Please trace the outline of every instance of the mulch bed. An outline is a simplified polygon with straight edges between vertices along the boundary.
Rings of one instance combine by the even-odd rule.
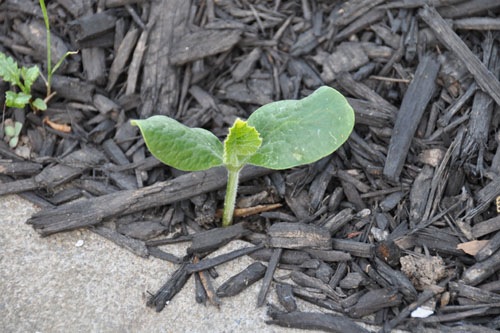
[[[377,0],[326,1],[186,0],[158,1],[125,0],[81,1],[60,0],[48,2],[55,62],[66,50],[80,50],[79,54],[68,58],[52,80],[56,94],[43,114],[26,109],[4,109],[2,121],[18,121],[24,125],[16,148],[0,141],[0,195],[17,193],[43,208],[28,221],[42,236],[85,227],[142,257],[152,256],[178,264],[178,270],[147,303],[159,312],[194,274],[198,301],[220,304],[220,298],[240,293],[249,283],[263,280],[257,303],[264,306],[269,292],[277,292],[280,304],[269,305],[270,324],[339,332],[362,332],[359,321],[379,325],[384,333],[396,328],[429,332],[440,331],[492,332],[500,328],[500,198],[500,59],[500,3],[496,0],[381,1]],[[246,118],[259,106],[277,100],[302,98],[323,84],[334,87],[346,95],[356,114],[356,126],[349,140],[337,152],[313,164],[280,172],[248,166],[242,173],[236,222],[231,228],[218,228],[226,180],[225,170],[215,168],[204,172],[184,173],[163,165],[149,154],[137,129],[128,120],[166,114],[189,126],[206,128],[222,138],[237,117]],[[22,64],[43,66],[46,56],[44,27],[38,1],[0,0],[0,49]],[[215,291],[212,283],[218,265],[247,254],[257,261]],[[217,257],[206,256],[236,238],[249,242],[249,247]],[[322,313],[297,312],[296,297],[325,308]],[[185,258],[168,253],[169,245],[179,242],[191,242]],[[0,104],[10,86],[0,81]],[[35,95],[45,96],[44,83],[38,80]],[[287,269],[288,275],[274,276],[275,268]]]

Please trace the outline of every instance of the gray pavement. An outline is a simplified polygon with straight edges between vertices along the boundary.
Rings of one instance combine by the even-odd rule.
[[[156,332],[305,332],[301,330],[291,330],[264,324],[266,307],[256,309],[255,305],[260,283],[254,285],[238,296],[224,299],[220,310],[212,306],[197,304],[194,299],[194,282],[192,277],[184,288],[160,314],[145,306],[148,293],[156,291],[176,268],[173,264],[153,258],[147,259],[140,258],[87,230],[74,231],[41,238],[25,221],[37,210],[35,206],[17,196],[0,197],[0,332]],[[222,266],[218,270],[221,276],[217,280],[218,284],[251,263],[251,258],[245,257]],[[166,249],[177,255],[184,255],[186,245],[175,244]],[[232,242],[231,247],[242,246],[241,242]]]

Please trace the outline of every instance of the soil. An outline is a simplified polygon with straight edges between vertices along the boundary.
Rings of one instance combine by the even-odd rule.
[[[60,0],[47,3],[51,29],[53,65],[68,51],[80,51],[66,58],[51,80],[53,92],[45,112],[4,107],[0,126],[0,195],[17,193],[43,208],[28,221],[43,237],[85,227],[142,257],[154,256],[176,264],[179,268],[165,286],[146,303],[160,312],[191,275],[196,276],[200,302],[219,304],[228,287],[232,296],[251,282],[263,280],[258,302],[264,305],[270,288],[277,291],[280,304],[269,304],[269,324],[332,331],[362,331],[358,321],[379,325],[384,332],[396,328],[429,332],[457,330],[486,332],[500,329],[499,285],[500,251],[500,59],[500,4],[495,0],[371,1],[150,0],[88,0],[79,2]],[[236,118],[246,118],[257,108],[272,101],[303,98],[324,84],[344,93],[356,113],[356,125],[348,141],[334,153],[314,163],[282,171],[249,167],[243,170],[238,195],[238,215],[232,228],[220,228],[220,209],[223,205],[226,173],[222,168],[188,174],[163,165],[150,155],[138,130],[128,120],[166,114],[189,127],[203,127],[223,139]],[[46,74],[46,33],[38,1],[0,0],[0,50],[22,66],[36,65]],[[211,286],[218,264],[245,255],[261,263],[232,278],[221,292]],[[205,256],[236,239],[247,241],[249,248],[215,258]],[[298,312],[293,304],[297,297],[322,307],[322,313]],[[165,245],[189,241],[186,257],[174,256]],[[48,92],[42,77],[34,83],[33,97],[45,98]],[[18,122],[23,127],[13,142],[4,126]],[[419,262],[400,262],[400,257],[428,261],[429,272],[418,272]],[[0,104],[5,105],[5,92],[15,88],[0,80]],[[425,303],[427,318],[413,318],[412,313]],[[482,247],[464,253],[471,240]],[[274,274],[277,267],[290,271],[285,277]]]

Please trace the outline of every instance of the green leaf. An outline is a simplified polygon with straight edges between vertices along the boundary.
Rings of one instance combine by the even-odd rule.
[[[19,108],[23,108],[30,102],[31,96],[31,95],[20,92],[16,93],[11,91],[6,91],[6,105],[9,107]]]
[[[230,128],[229,133],[224,143],[224,154],[223,158],[224,164],[228,167],[236,170],[241,168],[247,161],[258,150],[262,143],[262,139],[260,138],[259,134],[255,128],[250,126],[244,121],[240,119],[236,119],[236,120],[232,127]]]
[[[4,81],[21,86],[20,79],[20,75],[21,73],[16,62],[14,61],[12,57],[8,57],[4,54],[0,52],[0,76]]]
[[[264,142],[255,155],[249,159],[248,163],[272,169],[284,169],[314,162],[330,154],[341,146],[347,139],[352,131],[354,124],[354,113],[347,101],[339,92],[329,87],[320,87],[315,92],[301,100],[289,100],[274,102],[263,106],[256,110],[248,119],[248,124],[255,127]]]
[[[38,110],[43,111],[45,111],[47,108],[47,106],[43,99],[39,98],[37,98],[32,102],[32,106]]]
[[[40,74],[39,69],[37,66],[33,66],[28,68],[24,67],[21,68],[21,75],[23,79],[24,83],[24,92],[26,93],[30,93],[32,84],[35,82],[39,75]]]
[[[209,131],[199,128],[190,128],[182,124],[171,118],[164,116],[154,116],[144,120],[132,120],[131,124],[139,127],[144,138],[147,146],[151,153],[162,162],[177,169],[185,171],[195,171],[208,169],[223,164],[223,146],[221,141]]]
[[[15,131],[16,131],[14,126],[5,126],[5,135],[9,137],[14,137],[15,135]]]
[[[13,137],[9,140],[9,145],[11,148],[15,148],[18,144],[19,140],[19,137],[17,136]]]
[[[23,125],[21,122],[16,121],[14,125],[14,136],[16,136],[16,137],[20,135]]]

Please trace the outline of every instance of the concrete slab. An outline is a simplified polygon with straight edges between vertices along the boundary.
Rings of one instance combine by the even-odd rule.
[[[162,312],[158,313],[145,306],[148,293],[156,291],[177,267],[173,264],[153,258],[147,259],[140,258],[87,230],[80,230],[41,238],[25,221],[37,210],[35,206],[17,196],[0,197],[0,331],[5,332],[219,332],[305,332],[266,325],[266,307],[256,309],[255,305],[260,283],[254,285],[238,296],[224,299],[220,310],[214,307],[197,304],[194,299],[194,279],[190,279],[185,287]],[[251,263],[251,259],[246,257],[221,266],[217,271],[222,275],[217,280],[219,284]],[[177,244],[168,250],[182,256],[185,252],[185,246]]]

